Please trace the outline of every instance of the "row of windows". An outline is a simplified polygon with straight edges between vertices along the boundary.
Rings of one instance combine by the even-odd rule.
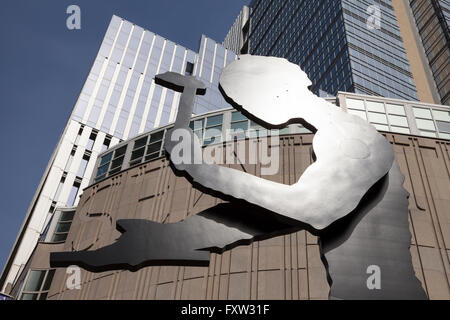
[[[437,137],[438,133],[439,137],[450,138],[450,112],[448,111],[434,110],[429,108],[425,108],[413,107],[413,111],[414,113],[417,126],[423,135],[433,137]]]
[[[54,231],[50,241],[53,242],[64,242],[67,238],[72,222],[74,217],[75,211],[61,211],[59,215],[58,220],[56,223]]]
[[[130,165],[134,165],[142,162],[143,161],[148,161],[157,158],[161,156],[162,148],[162,142],[164,137],[165,131],[164,130],[157,132],[139,139],[135,141],[130,161]]]
[[[373,124],[378,130],[445,138],[450,140],[450,115],[448,111],[438,110],[416,106],[411,109],[411,113],[416,122],[415,126],[411,125],[405,105],[394,103],[388,103],[367,99],[347,98],[347,107],[349,113],[357,115]],[[272,135],[294,133],[309,133],[310,131],[299,125],[295,124],[281,130],[269,131],[248,119],[241,112],[234,111],[229,114],[223,113],[195,119],[190,122],[190,127],[204,146],[211,144],[236,139],[261,137]],[[164,141],[166,132],[170,127],[146,135],[135,140],[128,144],[132,148],[130,158],[127,162],[127,167],[135,165],[164,156]],[[127,149],[127,144],[102,156],[94,181],[97,182],[122,170]],[[231,117],[229,127],[223,122],[227,114]],[[224,136],[224,127],[231,130],[226,132],[227,136]]]
[[[193,120],[190,123],[190,127],[199,140],[202,145],[205,146],[215,143],[237,139],[263,137],[271,135],[280,135],[292,133],[310,133],[310,131],[300,125],[296,124],[291,125],[281,130],[268,130],[251,121],[239,112],[231,112],[230,132],[227,132],[230,136],[224,137],[224,120],[225,114],[217,114]],[[164,156],[165,152],[163,146],[166,133],[169,127],[133,140],[128,144],[111,151],[102,156],[99,162],[94,181],[97,182],[122,170],[125,161],[128,145],[132,148],[127,165],[132,166]]]
[[[61,202],[68,206],[73,206],[75,203],[81,187],[82,179],[84,178],[88,164],[92,157],[92,150],[95,142],[97,138],[97,131],[93,130],[90,135],[77,171],[75,179],[71,187],[70,192],[68,198],[64,200],[60,199],[60,195],[63,188],[66,183],[66,179],[69,171],[71,167],[76,153],[79,148],[78,144],[84,129],[84,125],[81,125],[76,138],[74,142],[74,145],[70,153],[67,161],[62,175],[58,185],[53,198],[55,202]],[[110,145],[112,137],[107,135],[104,140],[102,146],[101,152],[105,151]],[[49,210],[49,214],[53,214],[53,210]]]
[[[48,270],[30,270],[26,278],[20,295],[18,300],[46,300],[54,275],[56,269],[52,269]]]
[[[284,2],[283,7],[269,24],[258,24],[253,32],[260,32],[256,29],[261,29],[265,34],[260,43],[256,44],[254,38],[252,38],[251,52],[255,54],[272,55],[285,57],[292,62],[300,65],[308,75],[313,84],[313,91],[316,92],[321,89],[331,94],[336,94],[338,90],[345,91],[352,87],[348,57],[345,54],[346,45],[345,33],[339,1],[330,1],[318,3],[313,1],[288,1]]]
[[[449,44],[450,30],[449,22],[450,18],[450,4],[446,1],[434,1],[435,6],[430,0],[411,0],[410,3],[420,35],[422,39],[422,43],[433,73],[437,88],[443,104],[450,104],[450,46]],[[440,21],[440,14],[445,18]]]
[[[112,175],[120,171],[121,171],[121,167],[123,163],[126,150],[126,146],[117,149],[109,153],[101,158],[100,164],[97,172],[96,179],[97,180],[103,179],[107,174]]]
[[[410,133],[430,137],[450,139],[450,111],[439,110],[431,108],[415,106],[410,107],[415,121],[415,126],[409,123],[406,109],[404,105],[398,104],[378,102],[376,101],[346,98],[348,112],[356,115],[371,123],[379,130],[410,134]],[[418,132],[414,131],[417,126]]]
[[[348,112],[356,115],[373,124],[378,130],[395,132],[409,134],[410,131],[405,112],[404,106],[400,105],[371,101],[367,100],[365,106],[363,100],[360,100],[347,98],[347,104]]]
[[[321,89],[331,94],[336,94],[339,90],[344,91],[359,88],[371,94],[404,99],[417,99],[417,92],[411,76],[408,62],[393,9],[389,2],[376,1],[382,12],[382,30],[368,31],[366,25],[367,15],[366,8],[374,3],[370,1],[326,1],[318,3],[314,1],[274,1],[262,0],[255,3],[257,12],[252,13],[251,51],[253,54],[270,55],[285,57],[290,61],[300,65],[308,75],[312,82],[314,91]],[[347,71],[349,63],[348,54],[341,54],[342,50],[347,50],[346,35],[348,40],[352,42],[357,50],[350,50],[350,57],[354,62],[357,69],[369,70],[369,73],[352,69]],[[348,75],[358,72],[363,74],[352,79]]]

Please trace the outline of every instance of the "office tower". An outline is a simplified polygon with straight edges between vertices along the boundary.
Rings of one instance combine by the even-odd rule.
[[[437,90],[439,102],[450,106],[450,2],[447,0],[412,0],[408,1],[402,0],[410,5],[410,9],[406,12],[414,22],[416,27],[414,31],[415,41],[420,45],[421,53],[420,57],[424,60],[424,64],[428,72],[432,74],[432,78],[430,82],[434,84],[433,89]]]
[[[299,65],[307,73],[313,84],[311,89],[318,94],[320,89],[333,95],[340,91],[352,92],[413,100],[417,100],[417,94],[395,15],[390,1],[359,1],[335,0],[318,2],[310,0],[303,1],[291,0],[276,1],[266,0],[253,0],[250,5],[251,10],[249,26],[249,31],[243,30],[244,41],[240,50],[256,55],[277,56],[286,58],[290,61]],[[367,10],[369,5],[378,5],[372,10],[380,10],[380,29],[375,23],[371,23],[370,16]]]
[[[450,72],[449,20],[450,15],[449,2],[444,0],[422,1],[418,0],[380,1],[368,1],[338,0],[320,2],[288,0],[284,1],[256,0],[251,2],[249,19],[245,22],[238,21],[248,9],[244,7],[243,11],[231,29],[223,44],[236,52],[280,56],[300,65],[308,74],[314,83],[312,88],[316,93],[327,92],[334,95],[339,91],[343,91],[418,100],[426,103],[449,104]],[[234,35],[241,24],[241,41],[238,45],[228,39],[239,39]]]
[[[393,9],[389,2],[343,1],[336,0],[319,2],[289,0],[283,1],[255,0],[250,3],[251,12],[248,32],[243,32],[244,41],[241,46],[242,50],[253,54],[285,57],[292,62],[300,65],[313,82],[312,90],[317,93],[321,90],[334,95],[339,91],[362,93],[396,98],[417,99],[417,94]],[[368,24],[369,18],[367,11],[368,5],[377,3],[380,11],[380,29],[375,25]]]
[[[223,46],[237,53],[247,53],[247,48],[243,48],[242,46],[245,41],[249,31],[249,18],[250,10],[248,6],[244,6],[230,29],[225,38],[223,42]]]
[[[98,154],[122,141],[154,128],[165,125],[175,120],[180,94],[155,85],[153,78],[155,74],[171,71],[198,76],[208,86],[208,94],[197,101],[194,113],[200,113],[228,106],[220,94],[217,85],[221,69],[236,58],[235,54],[205,36],[201,37],[199,54],[118,17],[113,16],[92,67],[58,143],[52,155],[29,208],[0,280],[0,290],[4,291],[13,284],[24,268],[38,241],[58,207],[76,206],[82,191],[88,184],[96,162]],[[117,156],[113,164],[118,168],[123,157]],[[62,240],[64,233],[50,240],[55,241]]]

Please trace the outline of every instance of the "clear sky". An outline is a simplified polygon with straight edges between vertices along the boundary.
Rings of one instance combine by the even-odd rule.
[[[0,138],[2,148],[0,160],[0,269],[2,270],[46,166],[61,134],[96,55],[111,18],[114,14],[197,52],[201,33],[221,42],[243,6],[249,4],[248,0],[43,0],[1,0],[0,16]],[[68,30],[66,26],[66,9],[71,3],[81,7],[81,30]]]

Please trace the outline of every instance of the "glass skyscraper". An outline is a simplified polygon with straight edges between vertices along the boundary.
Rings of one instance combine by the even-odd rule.
[[[218,79],[222,68],[235,59],[236,55],[211,39],[202,36],[198,53],[170,41],[117,16],[113,16],[91,69],[60,139],[48,164],[25,218],[0,280],[0,291],[4,291],[6,286],[13,284],[25,266],[45,228],[53,218],[58,207],[69,207],[76,206],[83,189],[87,187],[97,160],[98,154],[124,140],[174,121],[179,103],[180,93],[167,89],[155,84],[154,75],[170,71],[198,76],[208,88],[207,94],[197,100],[194,112],[201,113],[229,106],[218,91]],[[124,156],[118,154],[113,161],[113,170],[121,166]]]
[[[450,105],[450,2],[447,0],[409,0],[412,12],[423,47],[428,64],[431,69],[437,90],[442,104]]]
[[[318,94],[321,90],[333,95],[340,91],[344,91],[417,101],[418,97],[394,11],[390,1],[372,1],[332,0],[328,1],[298,0],[253,0],[250,5],[251,11],[248,31],[243,32],[244,38],[241,48],[241,52],[258,55],[277,56],[286,58],[290,61],[299,65],[308,75],[312,81],[312,90]],[[379,27],[368,24],[374,19],[379,18]]]

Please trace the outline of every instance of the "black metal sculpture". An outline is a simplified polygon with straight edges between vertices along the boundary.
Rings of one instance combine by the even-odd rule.
[[[313,146],[317,160],[303,174],[297,183],[291,186],[275,183],[240,171],[202,162],[200,142],[189,126],[196,94],[205,94],[205,86],[195,78],[170,72],[155,77],[157,83],[182,93],[177,118],[173,129],[166,134],[165,149],[178,173],[183,174],[205,191],[232,200],[231,203],[216,206],[178,223],[161,224],[145,220],[119,220],[116,228],[124,234],[114,244],[94,251],[51,253],[51,263],[54,268],[75,264],[95,272],[122,268],[134,271],[149,265],[209,265],[209,252],[220,252],[238,245],[303,229],[318,235],[331,286],[331,297],[340,299],[389,298],[417,299],[427,297],[414,275],[409,250],[410,236],[407,217],[407,194],[402,185],[403,178],[394,159],[392,147],[370,124],[355,116],[346,113],[308,91],[309,79],[299,67],[283,59],[268,57],[242,56],[240,60],[232,63],[224,69],[220,79],[221,90],[226,99],[250,118],[267,128],[278,128],[293,122],[302,123],[315,131]],[[174,161],[173,152],[179,141],[175,139],[180,131],[192,141],[190,158],[181,162]],[[367,268],[372,265],[382,268],[384,286],[374,290],[366,285]]]

